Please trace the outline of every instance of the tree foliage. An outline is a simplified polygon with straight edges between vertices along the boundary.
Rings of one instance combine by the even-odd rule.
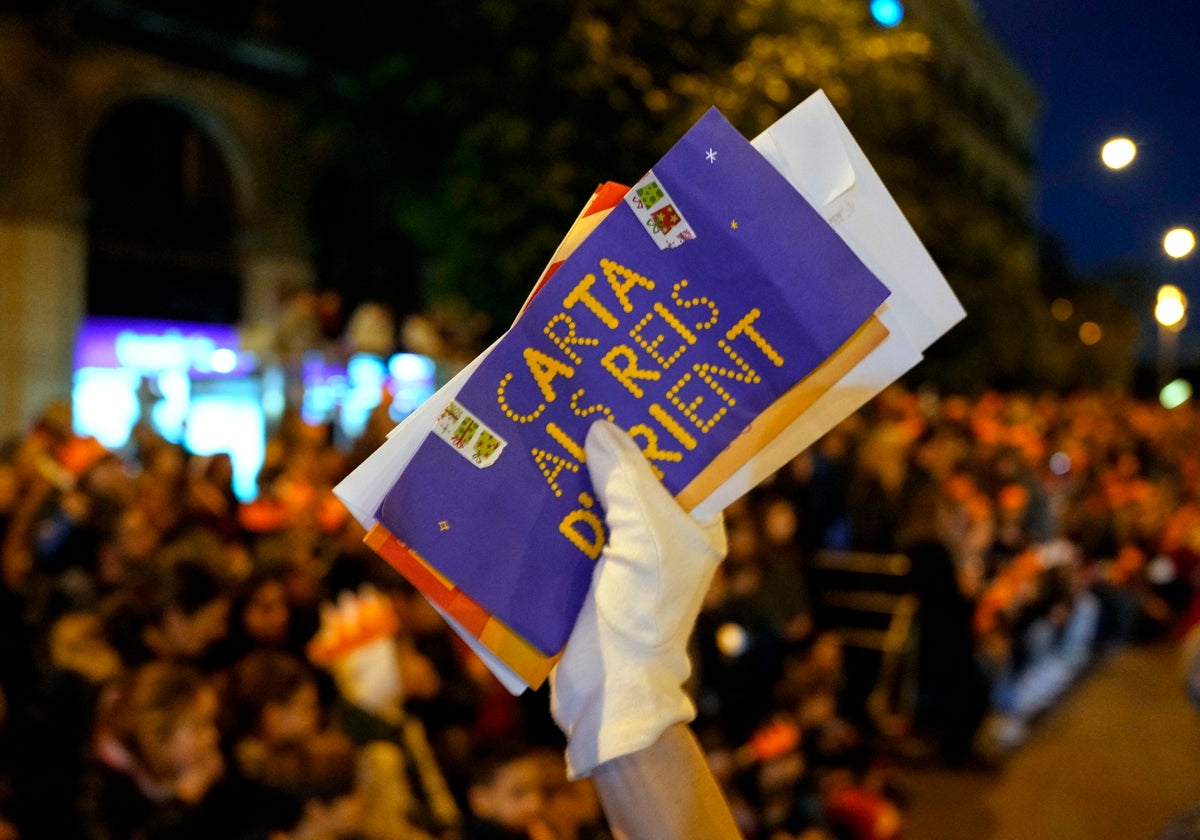
[[[1060,377],[1044,361],[1054,345],[1045,301],[1037,287],[1030,228],[1021,210],[987,201],[967,187],[961,162],[937,138],[936,43],[912,21],[888,30],[873,23],[865,0],[483,0],[471,4],[380,5],[370,0],[353,0],[332,10],[314,4],[301,30],[308,33],[310,50],[335,71],[336,85],[316,89],[309,103],[315,124],[327,139],[329,166],[348,182],[361,184],[367,211],[382,218],[415,257],[394,267],[395,297],[428,303],[455,296],[506,325],[587,196],[600,181],[634,182],[707,108],[715,106],[750,138],[819,87],[831,98],[968,309],[968,321],[936,345],[920,371],[962,391],[1022,380],[1053,386]]]
[[[312,44],[338,72],[333,95],[313,97],[310,110],[327,136],[339,173],[377,187],[379,207],[422,252],[426,295],[459,294],[500,316],[512,313],[586,197],[599,181],[633,182],[708,108],[715,105],[745,134],[751,137],[815,89],[823,87],[844,113],[855,112],[851,89],[918,88],[914,68],[929,57],[929,40],[915,31],[886,31],[870,23],[865,4],[790,0],[691,1],[541,0],[517,3],[483,0],[475,5],[435,4],[388,14],[361,0],[362,10],[339,8],[338,15],[308,23],[325,36]]]

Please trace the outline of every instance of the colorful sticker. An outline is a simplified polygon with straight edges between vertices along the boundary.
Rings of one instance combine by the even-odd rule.
[[[642,202],[646,209],[651,209],[660,200],[665,197],[665,193],[656,181],[652,181],[637,189],[636,193],[638,197]]]
[[[504,440],[456,401],[450,401],[434,423],[433,432],[478,467],[482,468],[490,466],[498,459],[506,444]]]
[[[654,223],[654,232],[664,235],[668,233],[682,221],[681,217],[675,209],[673,205],[667,205],[661,209],[651,213],[651,218]]]
[[[654,173],[650,171],[627,193],[625,200],[661,249],[673,248],[695,238],[695,233]]]

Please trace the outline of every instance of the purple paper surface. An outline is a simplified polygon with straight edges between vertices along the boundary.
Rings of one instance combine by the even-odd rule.
[[[605,534],[580,451],[588,428],[604,416],[631,432],[672,493],[680,491],[760,413],[837,350],[881,304],[889,292],[795,191],[714,108],[698,121],[562,265],[457,395],[458,414],[427,437],[386,496],[377,514],[380,521],[473,599],[548,656],[564,646],[584,597]]]

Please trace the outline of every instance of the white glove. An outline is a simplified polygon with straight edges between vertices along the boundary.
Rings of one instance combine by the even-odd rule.
[[[702,525],[683,510],[656,477],[634,442],[613,423],[598,421],[590,429],[585,442],[586,460],[593,485],[605,512],[610,537],[597,563],[589,592],[561,658],[551,675],[551,714],[568,737],[567,768],[572,779],[588,775],[599,764],[652,745],[670,725],[693,720],[696,708],[682,687],[691,670],[686,646],[706,591],[726,549],[722,517]]]

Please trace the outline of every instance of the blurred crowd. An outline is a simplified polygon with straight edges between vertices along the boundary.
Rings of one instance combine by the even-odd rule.
[[[506,692],[417,592],[365,547],[361,528],[332,495],[331,488],[382,441],[391,423],[381,410],[350,452],[334,446],[331,431],[288,416],[270,438],[254,502],[236,499],[228,457],[192,455],[140,422],[120,453],[73,434],[69,407],[56,404],[0,450],[0,838],[282,838],[602,840],[610,836],[590,782],[568,782],[544,689],[515,698]],[[726,512],[730,551],[710,589],[693,638],[695,730],[749,840],[870,840],[900,835],[904,801],[893,774],[897,761],[926,760],[961,765],[992,760],[1105,651],[1122,641],[1182,632],[1195,622],[1200,533],[1200,424],[1190,406],[1170,411],[1120,395],[946,397],[894,388],[887,391]],[[863,657],[830,618],[817,558],[829,555],[908,558],[892,587],[918,604],[904,635],[888,653],[909,666],[896,672]],[[374,628],[366,645],[322,645],[338,623]],[[889,674],[887,702],[865,703],[861,670],[873,688]],[[381,605],[387,621],[367,622],[365,605]]]

